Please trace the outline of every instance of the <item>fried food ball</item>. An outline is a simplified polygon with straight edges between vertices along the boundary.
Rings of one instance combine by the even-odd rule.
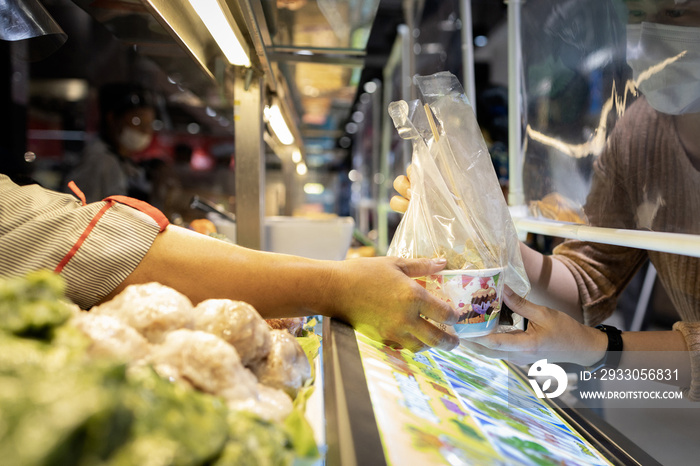
[[[254,414],[265,420],[282,422],[291,412],[293,408],[293,402],[289,395],[282,390],[270,387],[262,384],[258,384],[258,397],[239,400],[232,400],[226,404],[231,410],[246,411]]]
[[[108,315],[116,318],[137,330],[151,343],[161,343],[168,332],[183,328],[192,328],[193,309],[190,300],[185,296],[172,288],[153,282],[152,283],[131,285],[111,300],[93,308],[91,312],[102,315]]]
[[[69,323],[84,333],[92,341],[87,351],[91,356],[112,358],[128,363],[136,361],[147,355],[149,351],[149,343],[138,331],[115,318],[107,315],[101,315],[83,311],[75,314]]]
[[[185,381],[195,388],[214,395],[221,396],[228,400],[257,399],[257,381],[253,373],[244,367],[234,347],[217,336],[207,332],[185,329],[169,332],[161,345],[155,346],[147,360],[161,376]]]
[[[294,398],[298,391],[311,376],[311,367],[307,356],[295,338],[286,330],[271,330],[272,342],[270,351],[265,359],[252,366],[252,370],[262,384],[275,388],[282,389]]]
[[[270,329],[264,320],[253,306],[244,302],[224,299],[211,299],[200,302],[194,309],[193,314],[194,329],[209,332],[218,336],[235,347],[244,366],[248,366],[262,359],[268,354],[271,343]]]

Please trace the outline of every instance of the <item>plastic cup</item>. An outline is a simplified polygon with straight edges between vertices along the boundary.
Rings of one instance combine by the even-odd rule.
[[[446,270],[428,276],[417,278],[416,281],[434,296],[449,304],[461,314],[459,320],[453,327],[456,334],[460,337],[468,338],[490,334],[498,327],[500,313],[502,305],[502,294],[503,286],[501,282],[505,268],[490,268],[488,269],[460,270]],[[439,325],[444,331],[447,326]]]

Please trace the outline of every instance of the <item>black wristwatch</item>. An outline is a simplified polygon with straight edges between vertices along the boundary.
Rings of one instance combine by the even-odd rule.
[[[604,367],[611,368],[618,368],[623,348],[623,342],[620,330],[615,327],[606,325],[599,325],[595,327],[606,334],[608,338],[608,343],[606,352],[602,359],[585,369],[589,372],[594,372]]]

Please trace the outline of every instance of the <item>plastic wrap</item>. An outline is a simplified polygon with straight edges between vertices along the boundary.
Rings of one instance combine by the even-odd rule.
[[[434,75],[414,78],[421,100],[392,102],[389,107],[389,113],[400,136],[412,142],[411,202],[396,231],[388,250],[388,255],[408,258],[437,257],[447,259],[446,274],[459,270],[479,279],[484,290],[493,288],[497,296],[492,308],[497,312],[500,308],[502,287],[505,283],[519,295],[526,296],[531,288],[522,262],[517,235],[488,151],[471,106],[457,78],[449,72],[441,72]],[[462,303],[466,315],[477,308],[470,303]],[[433,288],[446,288],[439,277]],[[458,309],[460,304],[449,298]]]
[[[161,343],[169,332],[183,328],[192,328],[192,304],[186,296],[173,289],[155,282],[131,285],[111,300],[92,308],[91,312],[101,315],[108,315],[116,318],[140,332],[150,343]]]
[[[310,363],[303,349],[293,336],[286,330],[271,330],[272,338],[272,345],[266,358],[251,368],[262,384],[285,391],[294,398],[298,391],[311,376],[311,370]]]
[[[209,299],[199,303],[194,309],[194,329],[208,332],[217,335],[236,349],[244,366],[248,366],[262,359],[268,354],[271,344],[271,335],[269,326],[256,310],[249,304],[244,302],[225,299]]]

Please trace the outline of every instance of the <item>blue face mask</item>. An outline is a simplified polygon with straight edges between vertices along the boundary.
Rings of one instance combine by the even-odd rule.
[[[633,71],[635,83],[650,105],[659,112],[675,115],[700,112],[700,28],[643,22],[639,25],[628,25],[627,30],[627,62]]]

